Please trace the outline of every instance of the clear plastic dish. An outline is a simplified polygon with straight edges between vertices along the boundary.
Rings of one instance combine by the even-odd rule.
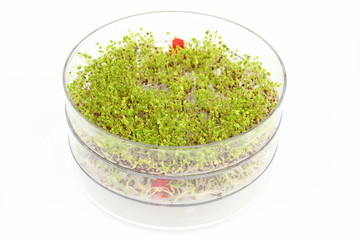
[[[178,230],[198,228],[216,224],[246,211],[253,206],[257,199],[261,198],[261,194],[267,185],[267,182],[272,173],[272,166],[271,164],[261,176],[249,185],[234,194],[229,195],[219,201],[213,201],[205,204],[189,205],[178,207],[171,207],[159,205],[147,204],[120,196],[116,193],[109,190],[91,178],[74,162],[74,172],[80,184],[81,189],[88,198],[92,202],[98,207],[107,213],[121,220],[129,223],[151,228],[171,230]]]
[[[216,201],[237,193],[252,183],[263,174],[271,162],[275,154],[277,143],[277,132],[280,125],[282,111],[281,106],[286,87],[286,76],[284,67],[280,58],[273,48],[262,38],[250,30],[234,22],[221,18],[205,14],[189,12],[174,12],[154,12],[135,15],[112,22],[96,30],[84,38],[71,52],[65,64],[63,78],[66,95],[66,113],[70,130],[69,141],[74,157],[87,176],[109,191],[120,197],[124,197],[142,203],[152,204],[158,206],[192,206]],[[76,66],[86,64],[77,53],[81,52],[97,57],[98,44],[107,45],[110,40],[119,40],[131,30],[136,30],[140,28],[151,31],[160,44],[172,41],[166,33],[170,32],[184,39],[201,38],[206,31],[217,31],[229,48],[243,55],[257,56],[263,67],[269,71],[271,80],[282,84],[278,89],[279,102],[271,114],[256,126],[246,132],[225,140],[208,144],[184,147],[155,146],[131,141],[112,134],[105,130],[93,124],[80,113],[73,104],[66,90],[66,85],[76,79]]]
[[[244,160],[229,167],[203,174],[190,175],[186,176],[163,176],[141,173],[117,166],[117,165],[106,160],[88,147],[76,134],[72,127],[69,136],[70,146],[75,159],[83,171],[92,179],[107,189],[124,197],[132,199],[141,202],[152,204],[168,206],[178,206],[195,205],[214,201],[235,193],[255,181],[267,168],[271,162],[275,154],[277,145],[277,134],[273,135],[271,139],[258,151],[253,155]]]

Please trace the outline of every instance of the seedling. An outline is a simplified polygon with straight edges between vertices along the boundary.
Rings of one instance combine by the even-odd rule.
[[[74,104],[83,115],[92,122],[107,131],[123,138],[142,143],[163,146],[188,146],[206,144],[223,140],[245,132],[255,126],[270,114],[278,102],[277,91],[278,84],[269,79],[270,74],[262,66],[258,58],[245,55],[239,59],[237,52],[230,50],[216,33],[211,33],[207,31],[202,41],[192,38],[188,42],[176,37],[168,48],[162,47],[157,47],[152,32],[136,33],[131,32],[120,41],[110,41],[109,46],[99,46],[100,57],[94,58],[85,53],[78,53],[87,64],[78,66],[77,77],[73,82],[67,85],[68,92]]]

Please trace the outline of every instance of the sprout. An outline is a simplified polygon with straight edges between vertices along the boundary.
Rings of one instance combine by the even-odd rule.
[[[141,33],[130,32],[119,41],[109,41],[109,45],[105,46],[98,45],[100,57],[94,58],[85,53],[78,53],[84,60],[86,64],[78,66],[75,80],[66,86],[71,99],[81,113],[92,122],[107,131],[126,139],[149,144],[165,146],[189,146],[220,141],[235,136],[252,128],[269,115],[278,102],[277,92],[278,84],[270,80],[270,74],[262,66],[258,58],[245,55],[239,58],[236,51],[232,51],[215,32],[206,31],[204,38],[200,40],[193,38],[187,41],[177,38],[167,48],[156,46],[154,35],[150,32],[141,29]]]

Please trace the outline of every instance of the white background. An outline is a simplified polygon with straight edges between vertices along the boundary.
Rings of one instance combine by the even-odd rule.
[[[179,1],[112,1],[104,0],[20,1],[0,0],[0,204],[0,239],[153,239],[223,239],[229,237],[242,239],[360,239],[359,227],[360,223],[360,158],[357,152],[360,147],[360,99],[360,8],[357,1],[344,0],[304,1],[267,0],[241,1]],[[265,190],[257,201],[245,212],[215,226],[188,231],[172,232],[146,229],[122,222],[102,211],[90,202],[83,192],[74,175],[72,157],[68,148],[66,125],[64,115],[64,95],[61,81],[63,65],[70,50],[88,33],[108,22],[133,14],[156,10],[184,10],[202,12],[224,17],[248,27],[266,39],[277,51],[284,62],[288,77],[288,87],[284,104],[284,112],[278,151],[274,162],[272,175]]]

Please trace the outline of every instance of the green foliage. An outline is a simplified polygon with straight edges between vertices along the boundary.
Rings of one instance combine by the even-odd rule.
[[[194,38],[185,43],[185,48],[172,49],[169,53],[169,48],[157,47],[152,32],[136,33],[130,32],[119,41],[110,41],[108,46],[99,46],[100,57],[94,58],[85,53],[78,53],[88,64],[78,66],[77,75],[73,82],[67,85],[68,92],[74,104],[85,117],[98,126],[114,134],[126,139],[149,144],[165,146],[186,146],[204,144],[223,140],[246,131],[258,124],[273,110],[277,103],[277,90],[278,84],[269,79],[270,74],[261,65],[259,59],[246,55],[241,59],[221,41],[221,37],[214,33],[207,31],[202,41]]]

